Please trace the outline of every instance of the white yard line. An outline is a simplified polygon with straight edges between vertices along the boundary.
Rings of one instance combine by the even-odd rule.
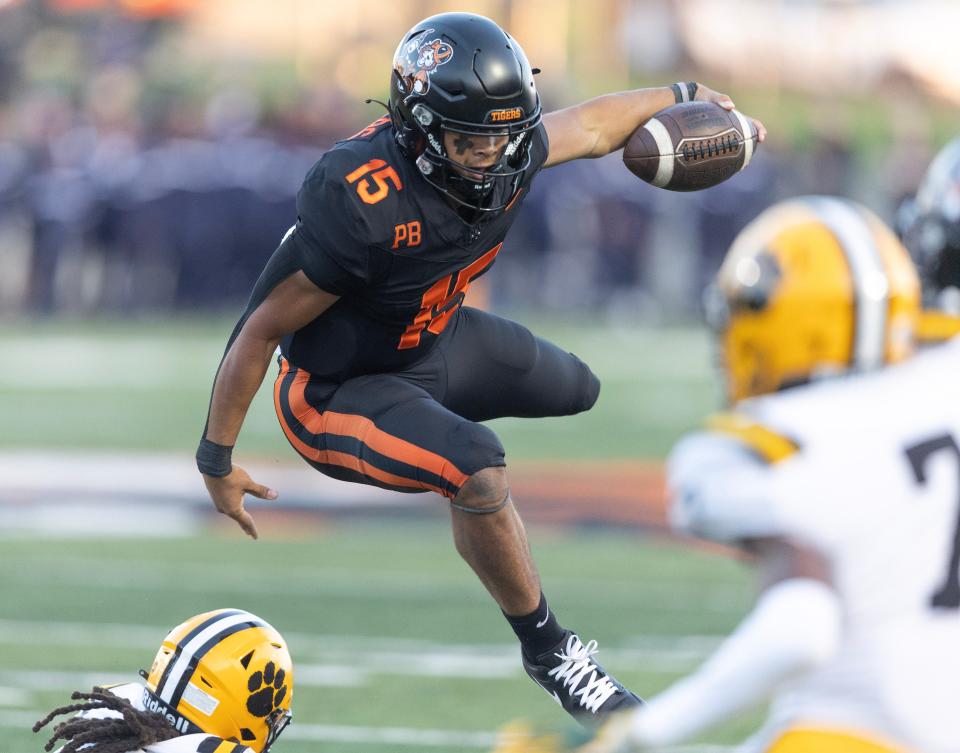
[[[0,706],[7,707],[28,707],[32,702],[32,696],[23,689],[19,687],[7,686],[0,686]]]
[[[0,726],[10,728],[23,728],[30,729],[34,723],[43,717],[48,712],[42,711],[16,711],[0,710]],[[41,749],[42,745],[38,743],[37,750]]]
[[[284,631],[293,652],[298,658],[298,682],[314,682],[319,686],[349,686],[364,683],[372,675],[420,676],[483,679],[501,679],[522,676],[516,644],[449,644],[385,636],[367,637],[315,634]],[[88,646],[98,644],[141,650],[149,654],[167,632],[168,627],[83,623],[54,623],[0,619],[0,645]],[[711,653],[722,638],[715,636],[631,636],[619,647],[603,648],[604,663],[626,669],[679,673],[689,670]],[[92,682],[106,682],[101,676]]]
[[[0,452],[0,478],[4,479],[0,500],[35,500],[43,495],[66,494],[67,500],[84,499],[84,505],[88,504],[90,496],[100,499],[112,496],[124,497],[124,501],[140,496],[146,500],[163,499],[165,510],[172,505],[187,505],[208,512],[210,505],[192,457],[186,454],[64,451],[4,450]],[[245,465],[253,477],[282,490],[287,501],[299,499],[315,509],[327,506],[359,506],[368,505],[406,507],[424,505],[439,498],[432,495],[410,495],[336,480],[318,473],[303,463],[295,462],[280,464],[254,460]]]
[[[283,739],[314,742],[329,742],[361,744],[386,744],[425,747],[444,747],[490,749],[498,737],[494,732],[358,726],[296,723],[291,725],[283,734]],[[0,711],[0,727],[29,729],[33,723],[45,714],[41,711]],[[734,749],[726,746],[696,745],[663,749],[663,753],[729,753]]]

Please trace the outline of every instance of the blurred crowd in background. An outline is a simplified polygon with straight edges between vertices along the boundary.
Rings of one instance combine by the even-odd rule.
[[[764,121],[771,133],[748,170],[719,187],[694,194],[672,194],[643,184],[626,171],[618,155],[560,166],[541,174],[490,278],[493,305],[585,310],[625,317],[672,318],[695,316],[701,289],[737,232],[762,209],[786,196],[810,193],[844,194],[870,205],[887,219],[915,187],[935,150],[960,129],[954,110],[960,98],[960,69],[921,64],[960,23],[957,7],[941,2],[766,0],[493,0],[457,3],[407,0],[0,0],[0,315],[117,315],[236,310],[295,215],[295,196],[305,172],[325,150],[383,113],[364,98],[386,99],[392,53],[402,33],[421,17],[446,10],[469,10],[491,16],[517,37],[540,74],[541,95],[549,111],[608,91],[694,79],[734,95],[740,109]]]

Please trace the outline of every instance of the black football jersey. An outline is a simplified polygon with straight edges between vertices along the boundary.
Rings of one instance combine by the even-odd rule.
[[[534,178],[547,158],[547,137],[542,124],[531,135],[531,166],[512,197],[493,196],[493,202],[511,201],[506,210],[474,226],[463,223],[449,202],[421,176],[414,163],[399,152],[389,120],[386,116],[326,153],[309,172],[297,198],[298,222],[269,263],[258,287],[269,278],[275,281],[298,268],[319,288],[342,297],[330,309],[305,327],[282,340],[281,351],[292,364],[315,375],[339,381],[358,375],[401,370],[424,356],[459,309],[470,283],[491,268]]]

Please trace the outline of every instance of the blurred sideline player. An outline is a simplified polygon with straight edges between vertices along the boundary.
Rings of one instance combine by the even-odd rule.
[[[75,753],[81,749],[104,753],[266,753],[291,719],[292,663],[284,640],[272,626],[251,613],[234,609],[221,609],[192,617],[172,630],[164,639],[149,672],[140,671],[147,684],[136,682],[93,689],[91,693],[74,692],[71,697],[78,703],[55,709],[33,727],[35,733],[57,716],[80,712],[57,726],[44,750],[51,751],[59,739],[65,742],[60,753]]]
[[[960,333],[960,137],[944,146],[931,163],[914,197],[904,201],[898,211],[897,224],[899,234],[916,263],[922,284],[924,308],[918,327],[918,339],[923,343],[942,341]]]
[[[708,313],[719,340],[732,412],[712,417],[704,430],[680,440],[667,463],[672,523],[681,532],[741,547],[755,557],[762,591],[752,612],[701,668],[636,709],[614,715],[579,753],[618,753],[659,749],[686,740],[746,707],[773,698],[766,723],[741,749],[753,753],[945,753],[958,751],[960,720],[954,707],[960,692],[960,403],[955,396],[960,363],[960,340],[936,346],[909,359],[920,302],[919,281],[907,252],[876,216],[850,201],[812,196],[769,208],[738,236],[721,267]]]
[[[584,642],[558,622],[544,597],[522,524],[510,496],[504,448],[495,433],[481,422],[498,417],[538,417],[570,415],[592,408],[599,394],[599,380],[582,361],[515,323],[461,304],[470,285],[492,266],[539,170],[574,159],[598,157],[622,148],[633,131],[658,111],[679,101],[706,100],[731,108],[730,98],[693,83],[612,94],[543,115],[531,67],[518,43],[489,19],[464,12],[431,16],[411,29],[398,46],[390,79],[389,114],[333,148],[310,171],[298,196],[298,220],[267,264],[234,331],[215,381],[208,420],[196,458],[215,506],[256,538],[254,519],[243,508],[244,493],[272,499],[277,496],[230,461],[246,412],[279,344],[282,355],[274,394],[277,413],[288,441],[313,468],[334,478],[408,492],[437,491],[449,500],[455,546],[500,607],[520,642],[524,669],[563,709],[589,723],[615,708],[640,703],[595,661],[596,642]]]

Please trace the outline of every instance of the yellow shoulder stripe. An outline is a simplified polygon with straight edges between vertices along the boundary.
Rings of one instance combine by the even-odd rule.
[[[960,317],[935,310],[922,310],[917,321],[917,339],[922,343],[931,343],[942,342],[960,334]]]
[[[773,431],[741,414],[725,412],[714,414],[706,419],[706,426],[708,430],[732,436],[750,448],[762,459],[768,463],[778,463],[799,451],[799,446],[795,441]]]

